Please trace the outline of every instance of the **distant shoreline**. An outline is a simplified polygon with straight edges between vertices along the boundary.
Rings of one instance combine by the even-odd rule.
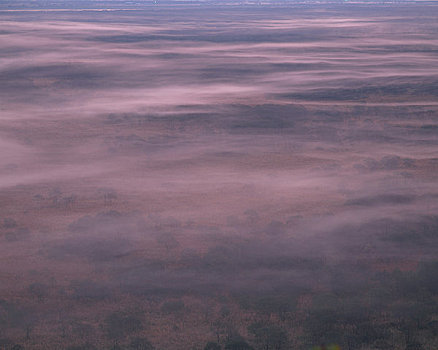
[[[331,1],[311,0],[309,1],[295,1],[291,2],[285,1],[251,1],[235,2],[231,1],[222,3],[205,1],[150,1],[139,3],[135,3],[128,7],[100,7],[98,6],[100,2],[92,2],[91,5],[98,5],[95,7],[87,7],[79,8],[75,7],[76,3],[66,7],[64,2],[59,4],[65,7],[59,7],[55,4],[50,7],[46,7],[42,4],[34,3],[28,4],[27,1],[17,5],[17,2],[3,3],[0,7],[0,12],[61,12],[65,11],[74,12],[102,12],[125,11],[135,11],[154,8],[183,8],[187,7],[194,8],[236,8],[240,7],[247,8],[284,8],[308,6],[342,6],[361,5],[368,6],[372,5],[385,6],[410,6],[414,5],[429,6],[433,6],[438,5],[438,1],[423,0],[403,1],[391,0],[393,1],[371,1],[349,0],[335,0]],[[114,1],[108,1],[101,5],[113,5]],[[116,2],[116,4],[127,6],[127,2]]]

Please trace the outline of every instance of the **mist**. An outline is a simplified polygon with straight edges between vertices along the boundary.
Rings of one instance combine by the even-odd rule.
[[[171,4],[153,5],[106,1],[28,5],[25,1],[0,6],[0,242],[0,347],[7,349],[310,349],[325,345],[334,349],[433,349],[437,348],[438,158],[438,70],[437,7],[434,3],[388,4]]]

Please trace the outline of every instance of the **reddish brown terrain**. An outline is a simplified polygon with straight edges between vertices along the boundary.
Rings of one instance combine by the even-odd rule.
[[[349,350],[433,350],[438,348],[438,186],[438,74],[437,7],[434,3],[376,4],[323,4],[171,5],[112,1],[44,2],[5,1],[0,12],[0,349],[71,350],[309,349],[326,344]]]

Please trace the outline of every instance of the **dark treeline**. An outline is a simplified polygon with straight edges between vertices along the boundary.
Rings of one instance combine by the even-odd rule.
[[[165,347],[153,344],[158,334],[154,324],[164,318],[164,325],[171,325],[174,336],[182,337],[187,327],[202,327],[204,343],[191,345],[198,349],[308,349],[321,344],[335,344],[343,349],[431,349],[437,336],[438,259],[429,259],[403,270],[386,266],[404,266],[400,256],[389,257],[362,242],[348,248],[355,250],[356,260],[343,253],[342,243],[333,256],[322,250],[312,255],[308,249],[315,249],[314,244],[295,250],[288,234],[291,224],[278,222],[261,229],[241,224],[240,229],[250,231],[243,242],[224,236],[228,244],[215,244],[203,252],[181,247],[174,232],[189,229],[174,219],[140,219],[138,213],[128,214],[110,211],[77,219],[67,227],[76,240],[68,238],[60,244],[50,244],[39,253],[55,263],[65,261],[73,265],[83,258],[94,267],[94,277],[70,281],[66,284],[48,276],[40,275],[22,291],[18,299],[2,299],[0,304],[1,344],[7,349],[33,348],[33,340],[38,339],[42,324],[54,321],[54,336],[62,342],[62,349],[160,349]],[[371,227],[374,232],[384,231],[381,240],[401,252],[413,244],[408,234],[428,237],[428,244],[436,244],[437,217],[429,217],[415,223],[404,223],[405,231],[393,223],[393,228],[386,228],[387,222]],[[155,244],[162,257],[147,257],[146,252],[139,254],[133,242],[136,232],[147,230],[155,238]],[[126,240],[111,239],[114,230],[125,232]],[[6,218],[2,226],[8,230],[19,225]],[[105,236],[105,241],[82,240],[91,233],[96,237]],[[273,233],[272,228],[281,225],[283,230]],[[13,344],[17,338],[22,338],[22,344]],[[220,234],[216,233],[212,239],[219,240]]]

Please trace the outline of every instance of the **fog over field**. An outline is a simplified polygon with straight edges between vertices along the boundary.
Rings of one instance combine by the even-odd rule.
[[[126,350],[261,349],[435,350],[438,344],[438,4],[298,4],[283,2],[264,4],[154,4],[146,2],[94,1],[6,1],[0,9],[0,349]]]

